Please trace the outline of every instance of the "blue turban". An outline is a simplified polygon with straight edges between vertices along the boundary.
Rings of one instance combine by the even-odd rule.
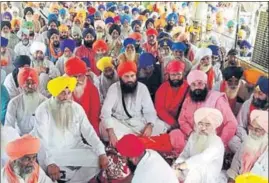
[[[160,47],[168,46],[171,50],[173,43],[174,42],[170,39],[165,38],[161,40],[158,42],[158,43]]]
[[[90,60],[86,57],[82,57],[81,60],[85,62],[87,67],[90,68],[91,64],[90,66]]]
[[[94,15],[94,17],[101,17],[101,12],[100,11],[96,11]]]
[[[89,32],[93,37],[97,38],[96,37],[96,34],[94,29],[90,28],[85,28],[87,29],[84,29],[82,34],[84,39]]]
[[[134,20],[134,22],[133,20],[131,24],[132,30],[137,23],[140,27],[142,24],[140,20]]]
[[[132,9],[132,15],[135,11],[139,13],[140,12],[138,8],[136,8],[136,7]]]
[[[57,26],[59,25],[58,18],[56,14],[49,14],[48,17],[48,25],[49,25],[53,22],[55,22]]]
[[[126,20],[130,25],[131,20],[131,16],[126,14],[124,14],[121,16],[120,17],[121,24],[123,24]]]
[[[76,46],[76,42],[74,40],[68,39],[64,39],[66,40],[61,41],[60,46],[62,52],[64,52],[64,50],[66,47],[70,49],[71,51],[72,52],[73,52]]]
[[[129,10],[131,8],[129,6],[125,5],[123,8],[123,10]]]
[[[88,19],[92,22],[90,23],[94,22],[94,15],[87,15],[87,19]]]
[[[7,47],[8,43],[8,39],[6,39],[6,38],[1,36],[1,47]]]
[[[227,26],[228,28],[233,27],[235,26],[235,22],[233,20],[229,20],[227,24]]]
[[[117,8],[118,7],[114,4],[116,3],[111,2],[107,2],[109,3],[106,3],[106,7],[107,11],[109,11],[114,12]]]
[[[59,10],[59,14],[62,15],[66,15],[66,10],[67,9],[63,8]]]
[[[175,20],[173,21],[178,22],[178,15],[175,13],[170,13],[167,17],[167,21],[170,21]]]
[[[29,65],[30,67],[31,60],[29,56],[25,55],[19,55],[21,56],[17,56],[14,62],[13,63],[13,64],[17,69],[23,67],[25,65]]]
[[[111,17],[109,17],[105,19],[105,24],[114,23],[114,19]]]
[[[138,63],[139,69],[144,68],[145,68],[152,65],[156,63],[156,58],[150,53],[142,53],[139,58]]]
[[[136,42],[137,41],[131,38],[127,38],[125,39],[123,44],[126,49],[127,45],[131,44],[135,46]]]
[[[6,11],[3,15],[3,17],[4,17],[8,16],[10,20],[12,20],[12,16],[11,13],[7,12]]]
[[[157,37],[157,40],[160,40],[164,38],[169,38],[170,39],[171,38],[170,34],[165,32],[162,32],[160,33],[159,34]]]
[[[260,90],[265,94],[268,96],[269,96],[269,88],[268,87],[269,83],[269,79],[268,78],[264,76],[260,76],[260,78],[258,80],[256,85],[259,86]]]
[[[219,48],[220,50],[219,46],[213,45],[209,45],[208,48],[211,49],[213,57],[214,56],[219,56]]]
[[[102,8],[103,9],[105,10],[106,9],[104,5],[102,4],[101,3],[98,7],[99,12]]]
[[[177,42],[173,43],[172,47],[172,51],[177,51],[175,50],[184,51],[186,50],[186,45],[184,43],[180,42]]]
[[[250,44],[247,40],[243,40],[240,44],[240,49],[244,48],[242,47],[248,47],[246,48],[251,49],[251,45]]]
[[[118,8],[119,10],[123,10],[123,6],[124,7],[122,4],[118,4]]]

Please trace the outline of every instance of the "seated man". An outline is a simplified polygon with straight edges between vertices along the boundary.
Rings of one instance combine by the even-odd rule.
[[[181,109],[181,107],[188,92],[188,87],[189,87],[187,82],[184,78],[184,71],[185,65],[183,62],[179,61],[172,61],[170,62],[169,62],[166,69],[168,74],[168,81],[165,81],[158,89],[156,93],[155,100],[155,106],[157,113],[158,117],[162,120],[167,123],[168,129],[171,130],[179,127],[177,120]]]
[[[11,100],[8,105],[5,121],[5,126],[9,126],[17,130],[17,133],[22,136],[22,135],[30,133],[33,129],[36,122],[35,115],[35,111],[38,106],[44,101],[46,100],[46,97],[44,96],[37,90],[39,82],[37,71],[32,68],[23,68],[19,70],[18,78],[18,82],[23,91],[22,93],[12,99]]]
[[[153,102],[154,102],[155,94],[162,82],[162,75],[160,67],[160,65],[158,65],[157,66],[155,57],[150,53],[142,53],[139,58],[138,69],[139,67],[138,80],[138,81],[146,85],[149,91]]]
[[[239,175],[249,172],[253,173],[260,176],[268,178],[268,111],[257,110],[253,110],[250,115],[250,123],[248,127],[249,133],[240,147],[233,158],[233,160],[230,169],[227,170],[227,175],[229,178],[228,183],[235,183],[235,178]]]
[[[249,124],[249,120],[250,114],[254,109],[263,110],[265,111],[269,109],[269,91],[268,87],[269,85],[269,81],[267,77],[261,76],[258,81],[255,88],[253,95],[251,98],[244,102],[237,116],[238,125],[237,129],[236,134],[229,143],[229,147],[230,149],[233,153],[237,152],[238,148],[239,148],[241,143],[243,142],[247,135],[247,128]]]
[[[47,173],[53,181],[58,180],[62,180],[68,183],[83,182],[88,182],[93,177],[99,173],[100,168],[105,169],[108,163],[106,153],[103,145],[89,121],[82,107],[77,103],[71,100],[72,93],[76,87],[77,81],[74,77],[58,77],[48,82],[48,90],[52,95],[52,97],[41,104],[36,111],[36,120],[35,133],[40,139],[44,147],[44,151],[41,151],[39,155],[39,162],[42,168],[47,171]],[[60,176],[60,171],[64,172],[64,175]],[[87,144],[83,142],[82,137],[86,140]]]
[[[147,28],[146,34],[147,38],[147,42],[145,42],[142,46],[142,50],[143,48],[144,52],[150,53],[155,57],[159,56],[158,55],[158,45],[157,38],[158,34],[157,30],[153,28],[149,28],[148,30]]]
[[[139,139],[138,137],[132,134],[123,136],[117,143],[116,147],[119,153],[123,156],[127,158],[128,163],[133,175],[128,178],[132,179],[126,182],[139,183],[165,183],[163,182],[172,183],[178,183],[176,175],[168,164],[156,151],[150,150],[146,150],[143,143]]]
[[[194,114],[195,127],[195,131],[191,133],[187,143],[183,151],[177,159],[173,167],[176,171],[180,181],[184,181],[184,183],[199,183],[203,182],[208,183],[215,183],[219,176],[221,171],[223,161],[224,153],[224,146],[222,141],[220,137],[216,133],[216,128],[222,125],[223,117],[220,111],[213,108],[203,107],[196,110]]]
[[[156,114],[156,112],[147,87],[143,84],[137,81],[136,75],[137,73],[137,68],[134,62],[126,61],[128,62],[124,62],[118,66],[118,74],[121,80],[111,85],[108,91],[107,96],[102,107],[101,114],[100,132],[101,136],[105,141],[109,141],[111,145],[115,146],[118,140],[122,138],[125,134],[134,134],[138,135],[147,136],[158,135],[162,133],[165,133],[167,129],[164,122],[159,120]]]
[[[227,148],[229,142],[234,135],[236,131],[237,123],[236,119],[229,106],[228,100],[224,93],[216,92],[218,91],[208,90],[207,79],[207,75],[203,72],[198,70],[194,70],[189,73],[187,80],[190,87],[189,93],[184,101],[179,117],[178,121],[180,129],[171,131],[171,133],[175,133],[175,140],[172,140],[172,145],[174,146],[173,141],[176,142],[176,147],[173,148],[177,149],[180,152],[185,145],[185,140],[187,140],[191,134],[192,131],[194,131],[194,120],[193,115],[196,110],[202,107],[206,107],[215,108],[222,112],[223,117],[223,121],[216,130],[216,134],[221,138],[224,144],[225,148]],[[176,133],[178,133],[177,138]]]
[[[10,183],[23,182],[49,183],[54,183],[45,173],[36,162],[37,158],[37,154],[40,148],[40,140],[30,135],[25,135],[21,137],[8,143],[6,147],[6,152],[9,158],[9,160],[1,171],[1,181]]]
[[[15,59],[15,54],[13,50],[7,47],[8,45],[9,40],[4,37],[1,36],[1,56],[0,54],[1,58],[1,69],[5,71],[7,75],[8,74],[11,73],[13,70],[14,69],[13,62]]]
[[[136,42],[135,40],[131,38],[128,38],[124,40],[123,44],[125,49],[124,53],[121,53],[118,57],[118,64],[123,63],[121,62],[131,61],[136,63],[138,62],[139,54],[137,54],[135,48]]]

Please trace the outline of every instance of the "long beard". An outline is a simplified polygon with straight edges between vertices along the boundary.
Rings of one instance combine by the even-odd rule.
[[[74,93],[75,97],[80,98],[84,93],[85,88],[87,83],[86,80],[86,76],[85,79],[83,83],[77,85],[74,91]]]
[[[33,60],[32,64],[33,62],[33,67],[45,67],[44,60],[43,58],[43,60],[37,59]]]
[[[126,52],[125,54],[127,61],[135,61],[136,52],[134,50],[132,53],[128,53]]]
[[[244,142],[244,152],[247,153],[251,154],[255,154],[259,152],[264,150],[268,145],[268,136],[267,134],[261,137],[260,138],[254,135],[252,131],[249,131],[249,135],[246,138]]]
[[[206,73],[206,72],[210,71],[209,70],[212,66],[211,62],[210,64],[209,64],[205,66],[202,64],[200,66],[200,70]]]
[[[39,105],[39,96],[37,92],[32,92],[34,93],[25,93],[23,96],[24,110],[24,114],[26,115],[30,115],[34,114],[36,109]]]
[[[59,101],[55,98],[52,98],[50,102],[50,108],[53,119],[54,117],[56,127],[61,131],[67,130],[70,129],[73,117],[72,102],[71,100],[67,100],[63,102]]]
[[[216,135],[215,134],[209,135],[204,135],[204,134],[202,135],[196,132],[195,131],[194,138],[195,142],[194,145],[195,151],[197,154],[202,152],[207,148],[212,137]]]
[[[17,160],[15,163],[14,161],[13,167],[12,167],[15,173],[21,177],[25,180],[27,180],[31,175],[34,170],[34,167],[30,166],[32,167],[29,166],[24,168],[23,169]]]
[[[208,93],[208,89],[206,87],[205,89],[201,90],[203,89],[197,89],[193,91],[190,90],[190,96],[192,100],[192,101],[196,102],[200,102],[205,101],[206,97]]]
[[[120,79],[120,84],[122,92],[123,93],[127,94],[134,93],[137,87],[137,79],[135,82],[131,82],[125,83],[121,80],[123,79]]]
[[[227,86],[225,89],[225,92],[228,98],[231,99],[235,99],[233,98],[237,97],[238,92],[240,87],[240,85],[238,85],[236,89],[231,89],[231,88]]]
[[[262,110],[268,109],[269,105],[268,100],[267,99],[263,100],[262,100],[258,98],[253,97],[252,104],[253,105],[257,108],[260,109],[264,109]]]
[[[97,39],[102,39],[104,35],[104,33],[102,32],[97,32],[96,35]]]

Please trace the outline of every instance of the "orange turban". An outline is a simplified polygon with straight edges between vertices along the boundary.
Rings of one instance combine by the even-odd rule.
[[[165,19],[157,19],[156,21],[155,19],[154,26],[157,28],[161,28],[159,27],[164,28],[166,26],[166,22]]]
[[[100,40],[95,41],[92,48],[95,52],[99,52],[97,51],[100,50],[100,49],[105,52],[109,51],[108,50],[108,46],[106,42],[104,40],[100,39]]]
[[[20,25],[21,23],[19,19],[12,19],[11,24],[11,28],[14,29],[15,27],[15,25]]]
[[[129,37],[130,38],[131,38],[137,41],[141,41],[142,37],[141,33],[135,32],[134,32],[130,34]]]
[[[28,68],[29,67],[25,68],[21,68],[19,71],[18,76],[18,83],[21,88],[25,83],[27,80],[28,79],[32,79],[36,85],[37,83],[38,85],[38,74],[36,70],[32,68]]]
[[[68,32],[68,28],[67,25],[62,24],[57,28],[59,28],[59,32]]]
[[[40,141],[39,139],[28,134],[27,134],[15,140],[8,143],[6,147],[6,152],[10,159],[12,161],[16,160],[26,155],[34,154],[38,153],[38,152],[40,148]]]
[[[264,75],[262,72],[257,69],[248,69],[244,71],[243,75],[244,77],[247,82],[253,85],[257,85],[256,84],[260,76]]]
[[[76,57],[71,57],[71,58],[67,60],[64,66],[65,73],[69,76],[71,76],[79,74],[84,74],[82,75],[86,74],[87,70],[87,68],[86,63],[81,60],[80,58],[75,56]]]
[[[175,72],[184,72],[185,67],[185,63],[181,61],[176,60],[172,60],[174,61],[171,61],[167,64],[166,69],[166,70],[168,73]]]
[[[147,18],[145,16],[141,15],[137,18],[137,19],[141,21],[141,22],[145,22]]]
[[[118,66],[117,70],[119,77],[122,77],[125,73],[132,72],[130,71],[137,73],[137,66],[135,62],[131,61],[125,61],[127,62],[123,62]]]
[[[157,36],[158,34],[157,30],[153,28],[151,28],[146,31],[146,35],[149,36],[153,35]]]

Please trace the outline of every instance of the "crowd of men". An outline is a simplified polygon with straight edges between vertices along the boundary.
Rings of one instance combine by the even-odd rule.
[[[192,20],[189,14],[190,3],[155,3],[142,4],[130,2],[126,3],[54,2],[33,2],[13,4],[1,2],[1,134],[1,160],[2,164],[1,181],[7,183],[49,183],[53,182],[86,183],[236,183],[239,176],[250,172],[262,179],[268,177],[268,115],[269,101],[268,76],[259,70],[252,68],[243,68],[238,57],[250,55],[251,46],[247,40],[249,28],[242,21],[240,31],[235,35],[235,20],[226,20],[222,11],[212,8],[211,21],[207,25],[202,37],[198,38],[201,32],[196,20]],[[222,38],[214,32],[229,34],[231,38]],[[239,49],[233,47],[237,36]]]

